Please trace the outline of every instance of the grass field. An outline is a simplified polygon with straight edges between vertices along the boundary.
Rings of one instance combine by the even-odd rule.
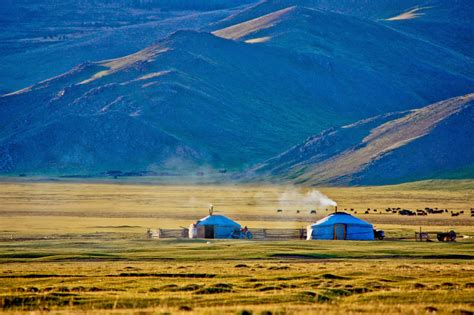
[[[300,202],[311,188],[232,186],[180,186],[85,183],[49,183],[3,182],[0,186],[0,307],[7,313],[30,311],[53,311],[57,313],[119,313],[156,314],[165,313],[232,314],[250,312],[254,314],[335,313],[440,314],[471,314],[474,310],[474,238],[459,238],[456,243],[415,242],[411,238],[421,225],[424,230],[443,231],[454,228],[460,235],[474,236],[474,219],[467,210],[474,206],[474,185],[472,181],[435,181],[383,187],[327,188],[317,189],[339,203],[340,210],[354,208],[358,216],[385,230],[390,240],[371,242],[313,241],[247,241],[159,240],[144,238],[146,228],[174,228],[184,226],[206,215],[208,203],[214,203],[216,211],[229,216],[250,228],[267,227],[300,228],[330,213],[324,207],[317,210],[317,215],[310,214],[311,204]],[[383,209],[387,207],[417,208],[434,207],[467,212],[457,217],[451,217],[449,213],[424,217],[405,217],[394,214],[359,214],[368,208]],[[276,212],[281,207],[284,213]]]

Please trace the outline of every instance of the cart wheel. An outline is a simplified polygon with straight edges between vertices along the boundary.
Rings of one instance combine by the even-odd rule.
[[[253,236],[251,232],[249,232],[251,231],[247,232],[247,239],[249,239],[249,240],[253,238]]]

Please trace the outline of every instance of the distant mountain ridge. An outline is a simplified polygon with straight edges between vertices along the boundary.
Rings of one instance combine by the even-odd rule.
[[[470,42],[473,38],[472,30],[474,3],[469,0],[446,1],[442,0],[401,0],[397,1],[387,0],[341,0],[337,1],[327,0],[264,0],[251,7],[218,22],[211,24],[210,30],[217,30],[247,21],[293,6],[298,6],[332,12],[365,20],[376,22],[384,26],[425,41],[435,44],[440,48],[447,48],[472,58],[474,53],[470,46]],[[408,12],[416,9],[416,14],[402,19],[390,20],[390,19]]]
[[[221,1],[198,0],[194,1],[152,0],[141,1],[133,0],[110,1],[104,0],[59,1],[51,0],[3,0],[0,6],[0,77],[0,94],[5,94],[60,74],[81,63],[119,57],[130,54],[153,44],[179,29],[190,29],[197,30],[211,23],[216,22],[230,15],[239,7],[244,6],[252,1],[225,0]],[[20,63],[24,68],[19,67]]]
[[[237,172],[269,159],[304,139],[332,127],[337,131],[334,139],[332,131],[326,131],[323,140],[329,143],[324,150],[313,148],[319,158],[332,156],[363,140],[357,135],[366,133],[369,127],[401,117],[416,108],[471,93],[474,86],[474,62],[464,48],[454,49],[451,45],[470,33],[454,34],[449,42],[445,41],[445,33],[425,35],[420,20],[434,27],[432,15],[448,24],[450,31],[463,24],[452,16],[452,12],[459,13],[462,6],[469,8],[471,4],[461,0],[448,9],[443,3],[433,0],[424,2],[422,7],[434,4],[430,9],[414,11],[417,17],[406,19],[403,13],[411,14],[415,1],[383,2],[357,0],[337,2],[318,0],[305,1],[271,0],[244,7],[216,23],[211,15],[202,30],[179,30],[134,53],[118,58],[85,62],[62,74],[0,97],[0,174],[48,174],[52,175],[95,174],[116,170],[127,172],[147,170],[191,172],[201,169],[226,169]],[[299,178],[295,182],[316,184],[309,169],[299,169],[298,174],[286,175],[276,172],[274,179]],[[320,182],[357,184],[370,181],[366,172],[363,178],[335,179],[328,173],[328,179]],[[442,168],[449,172],[471,164],[469,160],[455,161],[447,159],[452,165]],[[273,164],[269,167],[286,171],[286,164],[293,171],[293,159]],[[360,164],[348,162],[347,174],[355,174]],[[358,128],[337,128],[363,119]],[[428,164],[426,174],[434,174],[438,164]],[[255,173],[267,178],[267,168]],[[470,16],[461,15],[462,22],[469,20]],[[318,159],[313,156],[308,156],[311,164]],[[397,181],[405,177],[401,175],[390,180]],[[362,2],[368,11],[360,9]]]
[[[334,184],[344,185],[365,184],[363,185],[383,184],[435,178],[439,174],[448,173],[467,166],[474,170],[474,129],[474,93],[436,103],[416,110],[386,114],[368,119],[336,129],[330,129],[309,138],[303,143],[294,147],[287,151],[252,168],[247,174],[247,180],[252,179],[315,185]]]

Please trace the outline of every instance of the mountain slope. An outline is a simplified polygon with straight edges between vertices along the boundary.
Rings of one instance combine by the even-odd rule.
[[[238,170],[267,159],[300,140],[331,127],[338,126],[376,115],[384,115],[388,112],[405,111],[458,95],[470,93],[474,84],[474,64],[468,57],[385,26],[378,22],[350,15],[293,5],[299,1],[280,1],[292,5],[281,8],[272,4],[278,1],[268,1],[263,3],[273,10],[253,19],[219,29],[212,34],[193,31],[179,31],[138,52],[120,58],[84,63],[63,74],[0,97],[0,152],[0,173],[91,174],[112,170],[135,171],[150,167],[166,170],[172,165],[181,172],[187,172],[201,166]],[[243,12],[256,10],[258,4]],[[69,156],[75,156],[73,164]]]
[[[301,67],[287,56],[277,54],[268,59],[266,49],[255,50],[250,46],[221,39],[208,34],[188,32],[179,32],[160,44],[130,56],[116,60],[85,64],[63,75],[2,98],[0,102],[0,117],[2,146],[15,148],[19,137],[43,129],[52,119],[60,120],[67,115],[90,117],[100,116],[109,117],[111,123],[120,125],[124,122],[109,115],[115,112],[123,113],[140,122],[147,122],[200,150],[211,152],[208,163],[230,167],[255,160],[259,152],[278,150],[277,142],[291,143],[296,138],[305,134],[305,129],[311,129],[324,124],[323,118],[307,122],[306,126],[299,123],[309,112],[316,117],[331,117],[331,110],[307,106],[312,100],[305,94],[290,99],[290,91],[311,88],[311,83],[302,82],[304,78],[310,78],[313,68],[303,71],[302,77],[289,86],[283,81],[286,75],[294,76]],[[135,169],[135,152],[130,152],[121,155],[129,169]],[[90,171],[114,169],[118,168],[105,159]],[[291,126],[295,127],[293,132],[288,132],[285,138],[276,139],[276,134]],[[69,132],[74,132],[75,125],[65,127],[63,137],[67,138]],[[232,63],[241,53],[252,57]],[[274,64],[280,65],[281,73],[273,73]],[[31,169],[49,171],[35,166]],[[162,161],[150,159],[150,164]],[[129,133],[134,134],[138,130],[130,129]],[[290,103],[294,108],[286,108]],[[50,150],[46,144],[43,149]]]
[[[224,38],[249,42],[253,40],[263,38],[265,45],[275,46],[289,49],[299,52],[326,56],[337,60],[343,58],[364,66],[371,64],[378,67],[409,67],[414,70],[424,65],[410,62],[406,57],[412,52],[407,49],[416,49],[419,56],[423,55],[424,63],[448,69],[453,72],[468,76],[472,75],[473,63],[472,59],[449,49],[443,48],[425,40],[421,40],[410,34],[406,34],[386,25],[394,26],[393,24],[361,19],[337,13],[304,7],[290,6],[244,22],[214,31],[214,35]],[[383,41],[384,45],[380,45],[378,41]]]
[[[46,125],[15,137],[14,141],[5,140],[7,144],[2,146],[0,150],[0,169],[7,173],[12,169],[19,173],[62,175],[74,174],[95,175],[93,172],[117,170],[139,171],[160,170],[158,164],[180,161],[190,164],[203,162],[204,158],[198,151],[188,146],[178,139],[164,132],[152,125],[141,122],[121,113],[113,113],[109,115],[99,115],[92,117],[69,115],[49,121]],[[97,168],[97,165],[104,165],[105,161],[109,168]],[[133,159],[133,167],[129,158]],[[120,124],[115,123],[120,119]]]
[[[79,1],[56,1],[34,0],[15,1],[5,0],[0,7],[0,90],[0,94],[5,94],[62,73],[81,63],[119,57],[130,54],[153,44],[179,29],[188,29],[197,30],[230,15],[241,9],[236,7],[248,3],[240,1],[189,1],[185,3],[177,1],[147,1],[142,5],[137,1],[128,0],[120,1],[89,0]]]
[[[375,22],[381,25],[417,39],[431,43],[439,48],[451,50],[452,52],[461,54],[470,58],[474,58],[474,53],[470,44],[474,39],[473,27],[474,23],[474,3],[469,0],[446,1],[442,0],[402,0],[398,1],[386,0],[342,0],[338,1],[324,0],[266,0],[210,25],[209,29],[215,31],[257,18],[288,7],[297,6],[337,13],[348,16],[352,16],[363,20]],[[412,11],[416,13],[411,19],[404,18],[392,19]]]
[[[420,109],[383,115],[362,121],[336,129],[327,130],[319,135],[311,137],[302,144],[294,147],[278,156],[258,165],[249,171],[248,176],[255,178],[264,178],[270,180],[284,180],[298,183],[311,184],[385,184],[432,178],[474,165],[474,132],[472,128],[474,124],[474,93],[429,105]]]

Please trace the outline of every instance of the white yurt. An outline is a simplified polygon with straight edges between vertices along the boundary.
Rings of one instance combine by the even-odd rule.
[[[211,214],[205,217],[190,225],[189,234],[189,238],[195,238],[218,239],[224,239],[231,238],[234,232],[238,233],[241,229],[241,225],[225,216],[217,214]]]
[[[347,213],[341,212],[336,212],[307,227],[307,239],[310,240],[374,240],[374,233],[372,224],[355,217]]]

